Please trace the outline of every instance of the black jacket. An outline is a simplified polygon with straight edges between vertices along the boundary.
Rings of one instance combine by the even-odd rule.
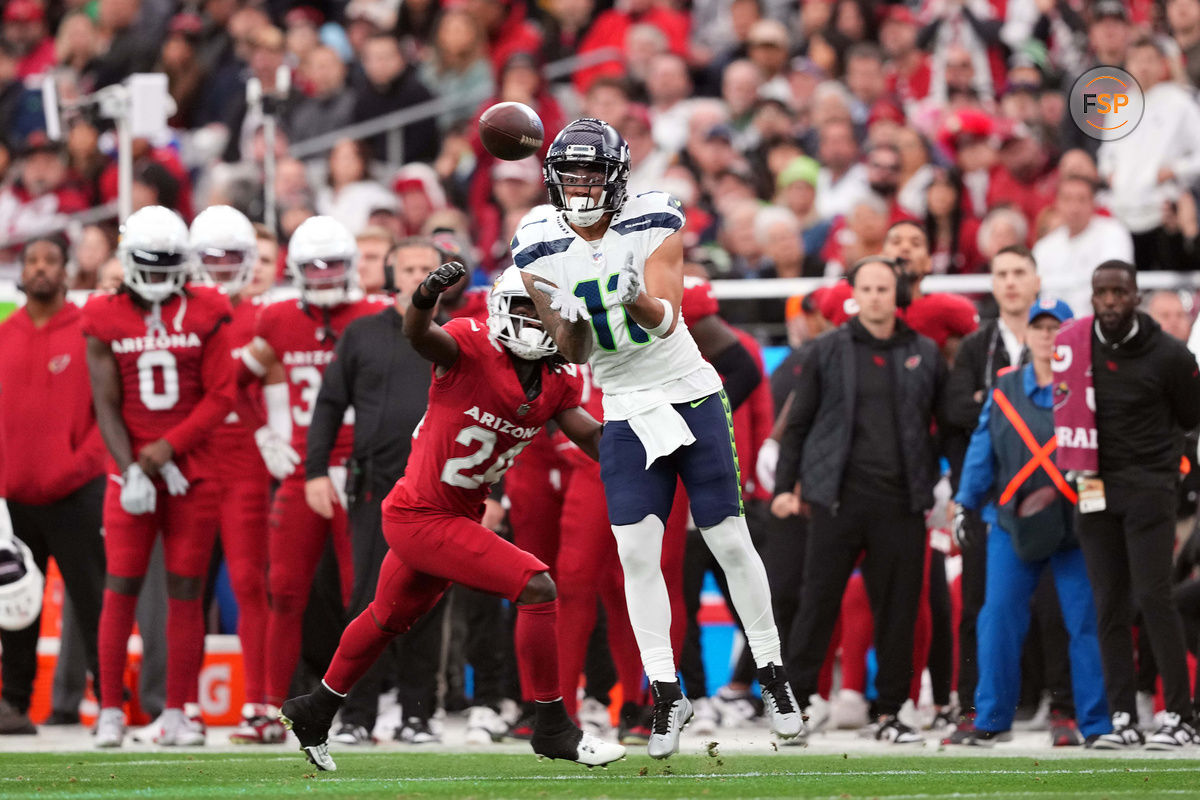
[[[1137,334],[1123,344],[1107,345],[1099,341],[1093,325],[1092,344],[1092,362],[1101,476],[1107,481],[1150,486],[1176,486],[1186,430],[1200,424],[1200,374],[1194,357],[1183,343],[1166,334],[1147,314],[1137,312]]]
[[[804,501],[837,509],[855,420],[856,373],[855,336],[869,336],[857,318],[818,338],[805,348],[794,400],[782,438],[776,483],[776,492],[791,491],[799,478]],[[892,356],[897,431],[912,512],[921,512],[933,506],[933,489],[940,477],[935,445],[931,430],[934,416],[943,421],[947,369],[936,344],[897,319],[895,334],[886,342]]]
[[[969,434],[977,427],[984,400],[994,384],[997,372],[1012,365],[1000,333],[998,320],[993,319],[982,324],[979,329],[962,340],[947,382],[946,413],[950,425]]]
[[[378,501],[403,474],[411,448],[413,431],[427,409],[432,366],[414,350],[402,330],[402,317],[392,307],[377,314],[358,319],[348,325],[336,346],[335,357],[324,373],[307,439],[306,479],[327,475],[330,455],[347,408],[353,406],[355,413],[353,453],[352,458],[360,472],[361,490],[355,494],[361,499]]]
[[[380,87],[371,84],[364,76],[355,90],[355,102],[352,117],[354,123],[367,121],[432,99],[432,95],[418,77],[414,68],[407,67],[386,86]],[[440,140],[435,117],[408,124],[403,130],[404,163],[417,161],[430,162],[435,159],[440,149]],[[378,160],[386,160],[386,138],[382,133],[367,140],[374,158]]]

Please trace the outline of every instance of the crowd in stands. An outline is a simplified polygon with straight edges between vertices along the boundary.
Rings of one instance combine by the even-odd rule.
[[[227,203],[260,223],[273,196],[281,277],[288,238],[304,220],[319,214],[338,219],[359,240],[363,288],[383,288],[383,255],[403,237],[450,233],[482,286],[512,263],[509,243],[522,216],[545,200],[540,157],[561,127],[582,115],[609,121],[627,140],[632,158],[629,193],[666,190],[683,202],[688,271],[712,279],[842,277],[858,259],[885,251],[894,223],[909,219],[924,235],[928,257],[913,261],[921,275],[986,273],[1004,248],[1030,248],[1045,297],[1062,298],[1077,317],[1091,314],[1093,269],[1116,258],[1145,270],[1191,271],[1200,265],[1200,104],[1200,0],[934,0],[901,4],[866,0],[615,0],[365,0],[304,4],[304,0],[4,0],[0,26],[0,279],[18,276],[21,241],[61,229],[70,239],[70,287],[84,291],[120,284],[115,216],[82,222],[72,217],[117,199],[116,137],[110,123],[87,104],[65,114],[61,142],[46,135],[40,82],[52,79],[67,103],[147,70],[165,72],[175,107],[168,136],[134,142],[133,208],[166,205],[189,222],[205,207]],[[1145,92],[1145,117],[1125,139],[1102,143],[1077,128],[1067,108],[1068,91],[1079,73],[1102,63],[1125,67]],[[947,693],[956,683],[945,558],[957,552],[947,539],[934,561],[942,587],[922,589],[912,701],[920,701],[920,673],[928,661],[935,698],[921,724],[954,724],[958,707]],[[729,306],[724,316],[766,343],[798,345],[846,319],[848,296],[828,292],[798,301]],[[542,153],[521,161],[499,161],[482,148],[476,123],[484,108],[501,101],[522,101],[536,110],[546,129]],[[833,712],[832,724],[865,725],[869,634],[848,625],[833,634],[832,653],[841,648],[840,684],[823,673],[819,693],[835,701],[837,685],[851,692]],[[1147,310],[1170,335],[1187,339],[1195,295],[1155,294]],[[344,127],[436,101],[396,136],[337,137]],[[762,715],[737,680],[716,698],[728,724]],[[251,78],[278,97],[276,141],[266,141],[262,110],[246,100]],[[868,616],[861,576],[851,580],[841,607]],[[1023,699],[1036,708],[1039,688],[1057,692],[1059,679],[1034,675]],[[293,146],[333,134],[329,145],[302,159],[291,155]],[[975,321],[938,342],[949,361]],[[271,148],[276,158],[273,192],[264,193],[264,155]],[[949,528],[944,492],[929,528]],[[1065,641],[1061,619],[1042,639]],[[754,460],[743,457],[743,472],[753,490]],[[286,88],[276,89],[281,65],[292,72]],[[982,315],[996,314],[991,298],[979,298]],[[768,493],[751,510],[766,517]]]

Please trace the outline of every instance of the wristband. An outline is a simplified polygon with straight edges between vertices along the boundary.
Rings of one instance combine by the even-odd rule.
[[[663,317],[661,322],[656,326],[652,328],[645,328],[646,333],[657,338],[662,338],[671,327],[674,320],[674,310],[671,304],[667,300],[655,297],[655,299],[663,306]]]
[[[424,283],[421,283],[413,294],[411,300],[411,304],[415,307],[421,310],[429,310],[435,307],[439,298],[436,294],[430,295],[426,295]]]

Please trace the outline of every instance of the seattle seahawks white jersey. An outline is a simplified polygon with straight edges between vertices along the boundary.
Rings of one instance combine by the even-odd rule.
[[[664,339],[651,336],[636,323],[615,298],[619,271],[630,251],[640,274],[648,257],[673,233],[681,229],[685,221],[680,202],[667,193],[654,191],[631,197],[614,217],[602,238],[591,243],[578,236],[552,205],[537,206],[523,218],[512,241],[514,263],[522,270],[573,292],[585,302],[590,312],[595,345],[590,360],[595,380],[606,396],[606,418],[613,418],[609,397],[660,389],[659,396],[635,400],[633,405],[646,407],[665,402],[687,402],[721,389],[721,381],[715,370],[703,359],[681,315],[674,331]]]

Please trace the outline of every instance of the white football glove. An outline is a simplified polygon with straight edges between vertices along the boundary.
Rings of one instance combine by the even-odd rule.
[[[143,471],[137,463],[132,463],[126,470],[122,478],[122,489],[120,497],[120,503],[123,510],[132,515],[140,515],[154,512],[156,507],[157,490],[151,480]]]
[[[172,460],[168,460],[160,469],[160,475],[163,479],[167,487],[169,494],[173,496],[181,496],[187,493],[190,486],[189,482]]]
[[[589,316],[588,308],[581,298],[564,290],[541,281],[535,281],[534,287],[548,296],[550,309],[555,311],[566,321],[572,323]]]
[[[618,280],[616,290],[617,301],[623,305],[634,303],[641,292],[641,278],[634,264],[634,255],[630,252],[618,274]]]
[[[268,426],[264,426],[255,431],[255,440],[267,469],[273,477],[281,481],[291,475],[301,460],[299,455],[281,436]]]
[[[762,444],[758,452],[756,463],[756,478],[759,486],[769,493],[774,493],[775,487],[775,478],[780,449],[779,442],[771,438],[767,438]]]

